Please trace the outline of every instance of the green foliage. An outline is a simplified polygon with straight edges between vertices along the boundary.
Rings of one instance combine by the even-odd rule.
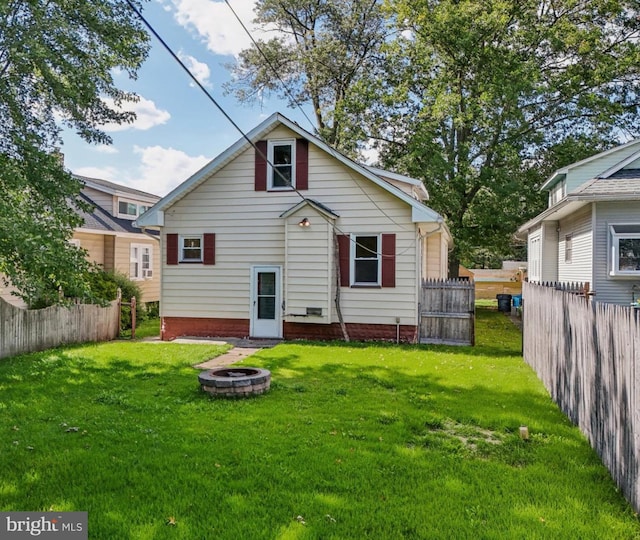
[[[500,258],[514,255],[512,235],[516,228],[545,207],[546,197],[537,191],[551,169],[575,161],[577,152],[563,152],[562,149],[583,150],[587,141],[591,154],[623,133],[639,133],[640,121],[636,109],[640,71],[640,44],[635,37],[640,30],[635,1],[610,2],[602,0],[581,4],[568,0],[553,3],[457,0],[391,0],[388,12],[404,35],[387,45],[385,60],[365,95],[370,103],[366,109],[372,135],[379,140],[384,163],[423,179],[431,195],[429,205],[445,216],[457,244],[453,259],[470,265],[481,248]]]
[[[292,102],[310,103],[315,111],[318,132],[328,143],[353,156],[370,139],[376,142],[383,165],[423,180],[430,193],[429,205],[444,216],[456,242],[451,268],[457,268],[458,260],[473,267],[475,261],[522,257],[523,248],[512,236],[517,227],[546,207],[546,195],[538,192],[548,173],[585,155],[594,153],[623,136],[638,136],[640,129],[637,103],[640,92],[640,21],[635,0],[578,2],[565,0],[555,2],[487,0],[389,0],[383,4],[375,0],[326,1],[259,0],[256,20],[280,31],[283,35],[261,43],[267,62],[254,46],[244,50],[234,71],[235,79],[229,87],[242,102],[254,101],[265,92],[275,92]],[[274,75],[274,66],[285,84]]]
[[[416,347],[389,345],[289,343],[261,351],[241,364],[264,366],[272,371],[272,391],[262,396],[239,401],[212,399],[199,389],[193,365],[223,353],[226,346],[117,342],[60,349],[3,360],[0,364],[0,504],[4,511],[43,509],[66,511],[89,509],[92,538],[219,539],[324,538],[328,539],[473,538],[637,538],[640,534],[638,519],[619,493],[595,452],[553,403],[519,353],[520,335],[508,318],[496,312],[478,311],[478,347]],[[527,443],[518,438],[519,425],[528,425],[531,436]]]
[[[111,296],[106,299],[111,300],[117,298],[117,290],[120,289],[123,304],[131,303],[131,298],[136,297],[136,322],[141,322],[145,320],[147,316],[147,311],[142,297],[142,293],[139,284],[131,280],[124,274],[120,272],[103,272],[101,278],[105,285]],[[121,311],[121,330],[130,329],[132,325],[131,310],[131,306],[123,305]]]
[[[113,80],[113,70],[120,69],[133,77],[147,54],[147,37],[133,13],[124,0],[99,0],[94,2],[51,0],[37,0],[30,2],[0,2],[0,193],[0,273],[9,278],[28,305],[47,304],[58,301],[58,296],[49,292],[59,288],[77,291],[81,297],[91,296],[86,278],[90,268],[83,251],[69,244],[73,228],[82,225],[73,207],[85,205],[78,197],[81,185],[65,171],[54,151],[62,142],[60,136],[62,124],[72,128],[89,143],[110,143],[110,138],[100,129],[105,123],[131,122],[134,115],[117,109],[116,105],[136,99],[135,95],[116,89]]]
[[[291,108],[300,103],[312,103],[319,135],[330,144],[352,154],[363,138],[353,133],[358,127],[349,123],[343,114],[343,103],[357,82],[365,79],[387,34],[386,22],[381,10],[381,2],[377,0],[329,0],[321,2],[313,0],[258,0],[256,10],[256,20],[266,28],[279,30],[282,36],[258,42],[260,50],[254,45],[240,53],[238,65],[230,66],[234,73],[234,80],[226,86],[226,90],[233,93],[242,102],[253,102],[264,94],[274,93],[289,101]]]

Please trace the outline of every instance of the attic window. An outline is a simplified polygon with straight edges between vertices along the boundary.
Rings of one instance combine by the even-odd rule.
[[[270,140],[268,143],[268,171],[267,173],[269,190],[283,190],[295,188],[295,140]]]
[[[134,219],[136,218],[148,210],[151,207],[146,205],[124,199],[118,199],[118,217],[128,219]]]
[[[610,276],[617,277],[631,276],[636,277],[640,275],[640,224],[620,224],[610,226],[610,265],[609,272]]]

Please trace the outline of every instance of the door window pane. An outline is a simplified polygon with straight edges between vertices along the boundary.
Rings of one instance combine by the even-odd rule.
[[[267,319],[274,320],[276,317],[276,273],[272,272],[259,272],[258,277],[257,306],[259,319]]]
[[[269,295],[275,295],[276,289],[276,274],[272,272],[260,272],[258,275],[258,296]]]
[[[267,296],[263,297],[258,297],[258,319],[265,319],[274,320],[276,317],[275,297],[271,296]]]

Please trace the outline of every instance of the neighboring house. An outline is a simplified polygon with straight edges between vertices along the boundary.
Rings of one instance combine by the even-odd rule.
[[[143,302],[157,302],[160,298],[160,283],[159,234],[147,234],[133,225],[134,220],[161,198],[157,196],[104,180],[75,175],[84,185],[79,197],[94,207],[91,212],[77,210],[84,221],[83,225],[75,230],[71,242],[87,250],[89,259],[108,271],[118,271],[137,282],[141,289]],[[0,297],[16,306],[25,307],[21,299],[11,294],[11,287],[0,289]]]
[[[518,235],[528,241],[528,274],[530,282],[588,282],[598,302],[629,304],[640,296],[640,139],[628,143],[570,165],[555,172],[541,188],[549,192],[549,208],[519,228]]]
[[[420,181],[353,162],[278,113],[273,115],[247,134],[259,152],[244,137],[171,192],[137,221],[137,226],[161,229],[163,249],[161,305],[163,340],[185,335],[208,336],[248,336],[260,338],[342,338],[336,299],[338,293],[341,312],[352,339],[395,339],[398,330],[402,340],[415,340],[418,321],[419,292],[422,278],[446,278],[451,236],[441,217],[422,202],[429,196]]]

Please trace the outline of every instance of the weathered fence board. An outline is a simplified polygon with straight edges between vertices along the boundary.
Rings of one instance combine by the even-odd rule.
[[[422,283],[420,307],[420,343],[467,345],[475,345],[475,287],[473,282],[468,280],[427,280]]]
[[[0,358],[51,348],[64,344],[92,341],[104,341],[114,339],[119,335],[119,304],[116,300],[106,307],[87,304],[72,305],[68,307],[54,306],[38,310],[28,310],[15,307],[0,298]]]
[[[569,418],[578,425],[611,473],[613,479],[636,510],[640,511],[640,421],[638,409],[640,405],[640,370],[636,367],[640,359],[640,313],[629,307],[595,303],[575,294],[531,284],[523,284],[524,311],[524,360],[533,367],[555,401]]]

